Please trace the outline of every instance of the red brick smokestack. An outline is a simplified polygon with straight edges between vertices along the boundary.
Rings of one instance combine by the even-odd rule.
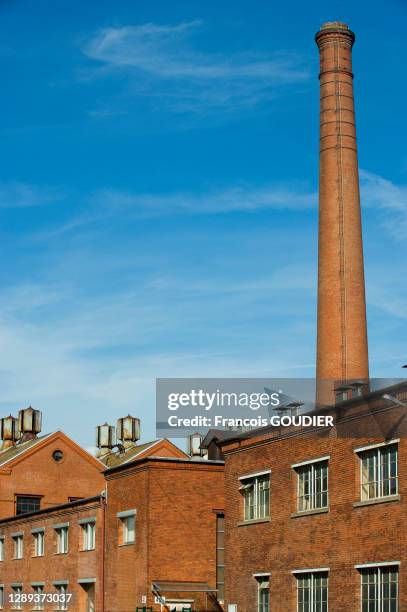
[[[317,363],[317,402],[334,401],[332,381],[366,380],[369,376],[362,235],[353,87],[352,60],[352,49],[355,36],[345,23],[330,22],[323,25],[316,35],[316,40],[320,54],[320,148],[318,300]]]

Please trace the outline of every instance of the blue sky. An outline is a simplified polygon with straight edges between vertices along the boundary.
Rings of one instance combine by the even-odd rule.
[[[404,75],[406,7],[402,1],[351,2],[284,3],[272,1],[134,1],[2,0],[0,7],[0,54],[3,86],[0,101],[0,344],[1,412],[8,413],[29,404],[43,410],[46,430],[61,428],[87,447],[93,443],[94,425],[130,413],[142,417],[143,439],[154,436],[154,380],[156,376],[313,376],[315,356],[318,144],[318,55],[313,36],[324,20],[345,20],[357,34],[354,63],[365,246],[371,373],[375,376],[401,376],[400,364],[407,362],[407,303],[406,272],[407,208],[406,95]]]

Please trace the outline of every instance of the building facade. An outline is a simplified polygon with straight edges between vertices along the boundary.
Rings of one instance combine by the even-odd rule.
[[[407,610],[407,525],[406,521],[407,471],[407,385],[388,390],[402,405],[392,404],[380,394],[371,394],[368,398],[350,399],[330,412],[335,415],[336,426],[323,432],[274,431],[227,439],[222,444],[225,461],[226,569],[226,603],[228,612],[299,612],[356,611],[367,612]]]
[[[223,462],[208,461],[184,457],[143,457],[106,470],[103,495],[0,520],[0,602],[4,610],[20,609],[69,610],[76,612],[132,612],[145,608],[154,612],[192,610],[219,611],[218,592],[222,595],[224,576],[223,544],[224,498]],[[35,596],[41,595],[45,601],[36,603]]]

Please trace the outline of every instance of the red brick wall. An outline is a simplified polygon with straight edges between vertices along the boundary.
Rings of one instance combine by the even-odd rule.
[[[226,455],[225,475],[226,489],[226,603],[237,603],[239,612],[253,612],[256,608],[257,586],[253,574],[263,572],[271,573],[270,588],[271,611],[276,612],[296,611],[296,581],[291,572],[298,569],[329,567],[329,606],[336,612],[360,609],[360,575],[353,565],[386,561],[400,561],[400,610],[407,610],[407,582],[405,570],[407,559],[406,497],[407,493],[407,440],[402,438],[399,445],[399,485],[400,501],[353,507],[354,502],[360,501],[359,484],[359,461],[353,450],[375,440],[331,438],[322,439],[299,437],[254,446],[244,451]],[[290,465],[329,455],[329,512],[292,518],[297,509],[296,494],[296,474]],[[239,489],[239,476],[256,472],[271,469],[271,519],[266,523],[239,525],[242,520],[243,502]]]
[[[95,459],[89,458],[78,452],[74,445],[69,443],[65,438],[57,436],[52,437],[49,443],[23,455],[18,463],[3,466],[0,470],[0,518],[5,518],[15,514],[15,495],[41,495],[41,509],[51,506],[68,502],[70,497],[88,497],[99,494],[104,487],[103,465],[97,466]],[[63,450],[64,458],[60,463],[53,461],[52,454],[56,450]]]
[[[155,611],[161,610],[159,605],[155,605],[151,590],[151,581],[203,581],[216,588],[216,510],[222,510],[224,505],[223,480],[223,466],[205,463],[152,461],[132,468],[127,472],[108,475],[108,509],[107,536],[109,544],[106,559],[107,592],[106,609],[110,612],[134,612],[136,606],[141,604],[141,599],[144,594]],[[116,513],[137,508],[136,529],[136,541],[134,545],[118,546],[119,520]],[[196,599],[196,594],[188,595]]]
[[[21,517],[0,524],[0,536],[5,536],[5,560],[0,563],[0,583],[5,585],[5,610],[10,610],[11,606],[7,603],[9,594],[13,592],[9,585],[14,582],[23,583],[23,593],[33,593],[31,582],[45,582],[44,592],[57,593],[52,581],[69,580],[68,592],[73,593],[72,602],[69,609],[78,612],[82,609],[84,594],[82,587],[78,583],[78,579],[89,578],[97,578],[96,589],[101,585],[100,574],[100,555],[98,551],[102,550],[103,509],[99,501],[94,503],[63,509],[59,509],[49,513],[40,513],[35,516],[25,518]],[[92,551],[82,551],[81,528],[77,521],[88,517],[96,517],[96,549]],[[56,554],[56,533],[52,525],[69,522],[69,554]],[[34,539],[30,530],[34,528],[45,528],[45,553],[43,557],[33,557],[34,547]],[[24,558],[20,560],[13,559],[14,549],[11,534],[15,532],[24,532]],[[46,610],[53,610],[57,607],[55,603],[46,605]],[[32,609],[32,605],[26,604],[25,609]],[[100,600],[100,593],[96,593],[97,601]]]

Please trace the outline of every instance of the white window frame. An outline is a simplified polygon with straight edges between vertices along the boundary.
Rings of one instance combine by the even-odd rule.
[[[136,518],[135,514],[134,514],[121,518],[122,524],[123,544],[131,544],[135,543]],[[129,528],[129,523],[132,522],[132,529]]]
[[[271,476],[271,471],[266,471],[250,475],[243,476],[239,478],[240,484],[239,490],[242,492],[244,513],[244,521],[247,522],[259,520],[270,520],[270,502]],[[246,503],[247,497],[245,492],[252,488],[253,490],[253,517],[248,517],[247,512],[248,508]],[[261,503],[261,498],[262,494],[265,495],[264,491],[268,491],[268,503],[266,504]],[[263,482],[267,482],[268,486],[262,490],[260,484]]]
[[[4,607],[5,597],[4,588],[4,584],[0,584],[0,609],[1,611]]]
[[[4,561],[5,555],[4,556],[5,550],[5,538],[6,537],[2,536],[0,538],[0,562]]]
[[[58,583],[54,583],[54,587],[57,591],[59,595],[67,595],[68,586],[68,582],[62,582]],[[64,611],[68,610],[68,603],[66,599],[66,597],[64,602],[60,601],[57,603],[57,607],[55,609],[59,611]]]
[[[327,580],[327,584],[326,588],[327,594],[327,606],[326,610],[328,612],[329,608],[329,568],[317,568],[315,569],[309,569],[293,570],[292,573],[296,580],[296,590],[297,608],[297,612],[303,612],[300,610],[299,593],[299,583],[298,578],[305,574],[310,575],[311,577],[310,589],[309,612],[316,612],[315,604],[317,603],[314,599],[314,582],[316,577],[321,574],[326,574]]]
[[[375,582],[377,593],[377,607],[375,612],[384,612],[383,587],[382,576],[384,568],[387,571],[395,571],[397,575],[397,600],[396,598],[397,606],[397,610],[399,610],[399,595],[400,591],[399,584],[399,568],[400,562],[388,562],[384,563],[373,563],[361,565],[357,565],[354,567],[360,571],[360,610],[363,611],[363,577],[364,571],[368,570],[377,572],[377,583]]]
[[[269,612],[270,608],[270,574],[266,573],[260,573],[252,575],[256,579],[257,585],[257,612]],[[261,601],[261,592],[265,590],[269,591],[268,592],[268,605],[266,610]]]
[[[12,585],[12,591],[14,596],[20,594],[20,596],[23,592],[23,588],[22,585]],[[14,610],[21,610],[23,609],[23,605],[21,601],[20,602],[16,602],[12,604],[11,609]]]
[[[91,520],[81,524],[82,534],[82,550],[85,551],[95,550],[96,546],[96,520]]]
[[[16,560],[20,560],[24,558],[24,538],[23,534],[13,534],[12,537],[14,548],[14,557],[12,557]]]
[[[34,595],[42,595],[44,592],[44,585],[42,584],[34,584],[33,583],[32,588],[34,592]],[[34,602],[34,606],[33,610],[39,611],[45,609],[44,604],[41,600],[38,602]]]
[[[305,462],[299,464],[295,464],[292,466],[295,470],[297,477],[297,512],[304,512],[305,513],[311,511],[324,510],[329,508],[329,456],[314,460]],[[301,475],[306,470],[310,470],[310,492],[309,496],[310,504],[310,508],[301,508],[301,500],[305,499],[305,496],[300,496]],[[321,489],[321,491],[317,493],[316,488],[316,468],[321,467],[326,465],[326,474],[327,484],[326,489]],[[326,505],[317,505],[317,495],[321,495],[326,493]]]
[[[34,544],[34,557],[40,557],[44,556],[45,552],[45,531],[43,530],[36,530],[38,531],[33,532]]]
[[[62,526],[58,526],[54,527],[56,532],[57,542],[57,554],[67,554],[69,550],[69,527],[67,524]]]
[[[384,443],[358,449],[354,450],[359,459],[360,479],[360,501],[371,501],[396,496],[399,490],[398,482],[399,442],[395,440],[388,443]],[[393,447],[396,449],[396,473],[394,478],[390,478],[390,470],[388,464],[388,470],[389,478],[383,479],[383,454]],[[364,480],[363,471],[363,463],[364,459],[368,453],[374,453],[373,457],[374,459],[373,466],[375,477],[374,481]],[[384,486],[386,481],[395,480],[395,492],[389,493],[384,493]],[[370,485],[374,484],[374,495],[370,497]],[[367,487],[367,495],[365,492]]]

